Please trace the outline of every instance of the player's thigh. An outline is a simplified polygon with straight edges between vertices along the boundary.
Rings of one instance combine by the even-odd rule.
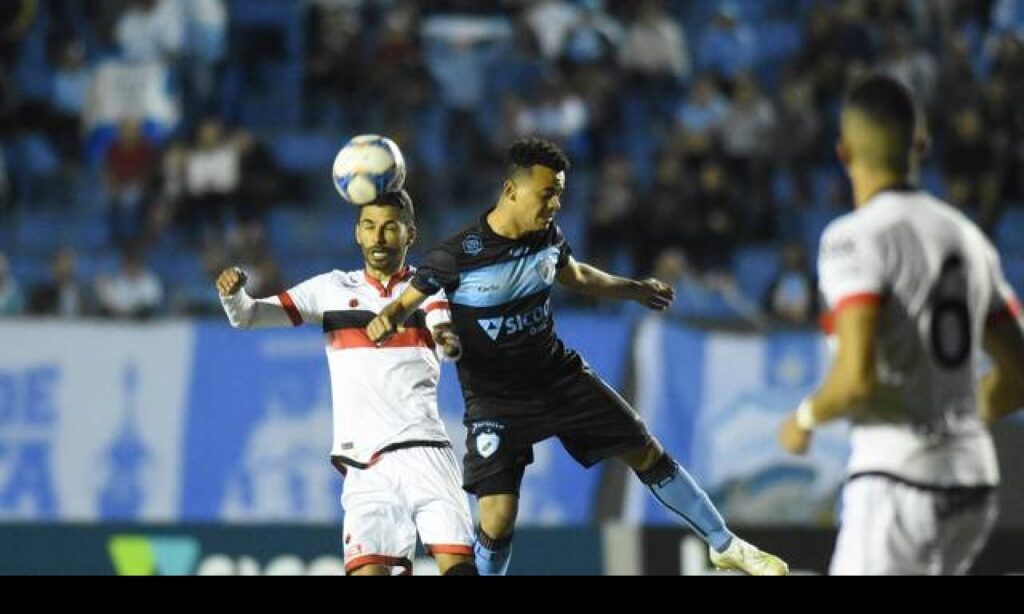
[[[843,489],[840,528],[829,571],[833,575],[912,575],[929,573],[934,557],[934,545],[937,532],[931,501],[926,494],[884,477],[872,476],[856,478],[847,483]]]
[[[428,551],[433,554],[468,555],[472,554],[473,524],[468,498],[462,487],[462,479],[457,459],[450,448],[417,448],[401,452],[405,466],[403,474],[406,496],[413,509],[413,518],[421,539]]]
[[[381,462],[367,470],[350,470],[346,477],[342,495],[342,503],[344,512],[343,545],[346,572],[350,573],[366,565],[384,565],[394,572],[409,572],[416,541],[416,529],[411,511],[398,489],[400,482],[393,473],[394,469],[388,463],[385,455]]]
[[[979,493],[978,499],[959,509],[954,509],[949,513],[940,513],[940,538],[939,545],[941,560],[939,572],[945,575],[963,575],[968,573],[975,560],[987,542],[995,525],[998,515],[998,502],[994,487],[989,493]]]
[[[591,370],[584,369],[558,387],[550,403],[550,410],[557,420],[557,434],[568,452],[583,466],[588,467],[608,458],[633,453],[641,455],[645,447],[653,444],[653,440],[639,415],[627,401]]]

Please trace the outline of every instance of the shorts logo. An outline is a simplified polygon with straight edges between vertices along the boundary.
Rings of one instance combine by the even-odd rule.
[[[475,256],[481,253],[484,250],[482,238],[477,235],[467,235],[462,242],[462,248],[465,254],[469,256]]]
[[[498,449],[500,445],[500,436],[495,431],[485,431],[477,435],[476,440],[476,445],[477,451],[482,458],[490,458]]]
[[[501,444],[501,432],[506,427],[498,422],[487,421],[475,423],[471,426],[471,431],[475,438],[475,444],[477,453],[483,458],[489,458],[497,452]]]
[[[488,336],[495,342],[501,333],[504,320],[503,316],[496,318],[479,320],[478,322]]]

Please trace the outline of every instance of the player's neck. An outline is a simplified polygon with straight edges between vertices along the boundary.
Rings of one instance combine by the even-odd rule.
[[[400,262],[394,267],[390,267],[383,269],[374,268],[367,263],[364,264],[364,268],[365,274],[369,277],[385,283],[388,282],[398,274],[405,268],[404,262]]]
[[[509,212],[511,205],[507,203],[502,199],[498,204],[486,217],[486,221],[492,232],[501,237],[513,240],[516,240],[530,233],[526,230],[522,229]]]
[[[855,207],[859,208],[864,206],[880,193],[889,189],[908,186],[910,182],[907,174],[894,172],[860,168],[851,171],[851,178]]]

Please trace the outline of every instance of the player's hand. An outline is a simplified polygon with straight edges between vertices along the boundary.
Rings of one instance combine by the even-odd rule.
[[[457,361],[461,358],[462,352],[461,342],[457,334],[447,327],[438,327],[433,332],[433,336],[436,344],[441,347],[445,357],[450,360]]]
[[[368,338],[373,342],[379,345],[385,342],[391,337],[398,332],[398,327],[394,319],[386,315],[378,315],[367,327],[365,332]]]
[[[797,425],[795,412],[787,417],[780,427],[778,434],[778,441],[781,447],[786,451],[795,455],[803,455],[809,450],[813,435],[813,431],[805,430]]]
[[[635,300],[650,309],[657,311],[663,311],[667,309],[675,299],[675,291],[671,286],[659,280],[652,278],[639,282],[638,291]]]
[[[221,272],[216,281],[217,289],[221,296],[233,296],[244,287],[247,281],[247,276],[244,271],[237,267],[231,267]]]

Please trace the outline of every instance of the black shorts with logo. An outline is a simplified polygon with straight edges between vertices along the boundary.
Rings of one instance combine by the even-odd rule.
[[[554,436],[558,437],[567,452],[583,467],[588,468],[603,460],[643,446],[651,441],[651,437],[639,416],[627,402],[588,367],[584,366],[548,385],[516,398],[482,397],[466,391],[466,453],[464,457],[464,487],[467,492],[480,496],[499,494],[518,494],[524,468],[533,461],[532,445]]]

